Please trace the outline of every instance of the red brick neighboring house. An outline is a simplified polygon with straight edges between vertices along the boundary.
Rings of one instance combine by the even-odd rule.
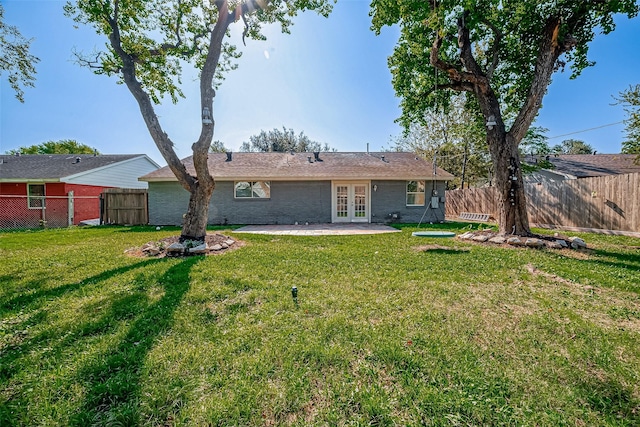
[[[58,227],[78,224],[82,221],[98,218],[100,205],[99,196],[105,188],[147,188],[147,183],[138,181],[137,177],[158,169],[158,165],[146,155],[139,154],[127,155],[86,155],[55,154],[57,155],[0,155],[0,228],[30,228],[42,225],[45,220],[49,226]]]

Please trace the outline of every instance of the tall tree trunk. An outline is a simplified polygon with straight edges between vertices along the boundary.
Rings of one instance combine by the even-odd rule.
[[[187,211],[185,216],[181,234],[180,241],[191,240],[204,241],[206,234],[206,229],[208,221],[209,202],[215,188],[215,184],[212,180],[209,184],[203,184],[197,183],[190,193],[190,197]]]
[[[495,136],[489,132],[488,139],[494,167],[495,184],[498,194],[498,209],[499,213],[498,224],[500,235],[512,234],[520,236],[527,236],[531,235],[527,210],[526,197],[519,157],[518,145],[510,135],[498,131]]]

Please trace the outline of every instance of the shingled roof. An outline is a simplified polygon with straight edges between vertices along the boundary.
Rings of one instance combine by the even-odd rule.
[[[640,164],[633,163],[638,156],[634,154],[583,154],[579,155],[553,155],[545,156],[553,164],[554,168],[549,170],[553,172],[573,178],[581,178],[625,174],[629,173],[640,172]],[[530,164],[536,164],[540,156],[527,156],[525,161]]]
[[[239,153],[209,153],[208,158],[209,169],[216,180],[225,181],[235,180],[240,181],[263,180],[277,181],[294,180],[298,181],[329,180],[333,179],[348,180],[377,179],[404,180],[418,179],[427,180],[450,180],[454,176],[438,167],[434,176],[433,164],[411,153],[390,152],[380,153],[348,152],[320,152],[317,159],[313,153],[295,153],[265,152],[255,153],[241,152]],[[175,177],[167,166],[139,178],[149,182],[176,181]],[[182,161],[190,173],[195,173],[191,156]]]
[[[75,154],[47,154],[23,155],[0,155],[0,181],[42,180],[56,182],[64,178],[113,165],[125,161],[146,156],[142,154],[111,155]]]

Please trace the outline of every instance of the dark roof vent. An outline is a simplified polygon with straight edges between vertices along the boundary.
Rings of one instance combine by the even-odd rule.
[[[384,163],[386,160],[385,159],[385,155],[383,155],[382,154],[381,159]]]
[[[76,157],[74,163],[75,164],[80,163],[81,159],[80,157]]]
[[[318,162],[322,161],[319,156],[320,152],[314,152],[313,155],[314,153],[314,158],[316,162]]]
[[[232,161],[232,152],[226,152],[226,160],[224,161],[228,162]]]
[[[308,160],[309,163],[313,163],[312,158],[312,156],[307,156]]]

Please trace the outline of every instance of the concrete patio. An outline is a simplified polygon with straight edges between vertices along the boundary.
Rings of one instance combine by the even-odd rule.
[[[234,233],[264,234],[271,235],[290,235],[311,236],[334,235],[359,235],[388,233],[401,232],[397,229],[383,224],[360,223],[330,224],[286,225],[253,225],[245,226],[235,230]]]

